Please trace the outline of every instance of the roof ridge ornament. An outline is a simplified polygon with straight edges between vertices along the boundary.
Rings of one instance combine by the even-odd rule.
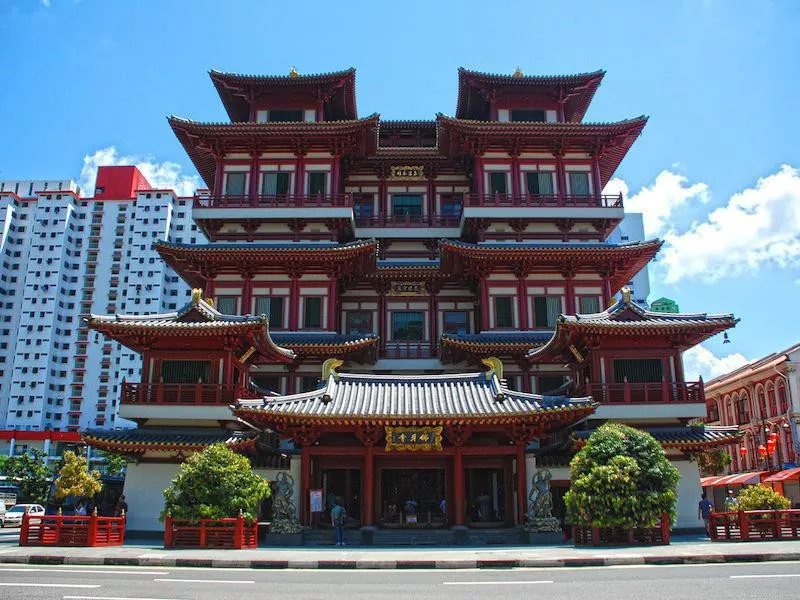
[[[202,299],[202,294],[203,290],[200,288],[193,288],[191,294],[191,305],[198,305]]]
[[[516,79],[524,77],[524,73],[522,71],[519,66],[517,66],[512,76],[512,77]]]
[[[330,358],[323,362],[322,369],[322,380],[327,381],[332,374],[334,378],[337,382],[339,379],[339,374],[336,370],[344,364],[343,360],[336,358]]]
[[[622,288],[621,292],[622,296],[622,302],[627,305],[627,304],[631,304],[631,292],[632,294],[630,287],[626,287],[628,286]]]
[[[294,66],[292,66],[289,73],[289,77],[292,78],[297,78],[299,77],[299,73],[298,72]]]
[[[499,358],[495,357],[489,357],[481,360],[482,364],[490,368],[485,373],[486,379],[489,380],[495,375],[499,380],[503,380],[503,363]]]

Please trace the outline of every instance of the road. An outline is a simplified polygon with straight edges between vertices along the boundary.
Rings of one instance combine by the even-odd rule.
[[[800,582],[800,562],[774,562],[770,563],[679,566],[618,567],[493,570],[364,571],[300,570],[282,571],[227,569],[48,566],[0,565],[0,600],[25,598],[35,600],[153,600],[284,599],[303,600],[335,598],[373,600],[378,598],[405,599],[457,599],[488,596],[494,599],[530,599],[535,597],[576,600],[640,600],[647,597],[668,600],[705,599],[796,599]]]

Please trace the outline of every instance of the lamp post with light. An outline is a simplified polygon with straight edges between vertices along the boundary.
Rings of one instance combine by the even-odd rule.
[[[790,428],[790,423],[784,418],[775,423],[767,422],[764,428],[764,430],[766,441],[766,449],[770,456],[772,455],[777,447],[778,459],[778,466],[782,469],[784,464],[781,447],[779,430],[782,428],[785,436],[787,435]]]

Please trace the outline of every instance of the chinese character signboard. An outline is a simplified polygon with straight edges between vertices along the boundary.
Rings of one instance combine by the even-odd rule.
[[[393,281],[390,285],[390,289],[387,295],[392,296],[422,296],[426,295],[424,282],[413,282]]]
[[[442,451],[442,427],[392,427],[388,426],[385,428],[386,434],[386,451]]]
[[[424,179],[424,167],[421,165],[409,166],[411,165],[405,165],[403,166],[391,166],[390,173],[390,178],[394,180],[400,179],[411,180],[420,180]]]

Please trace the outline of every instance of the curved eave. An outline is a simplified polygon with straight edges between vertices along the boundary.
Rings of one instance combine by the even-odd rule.
[[[481,342],[462,340],[447,337],[443,335],[441,339],[441,345],[447,347],[478,355],[487,356],[492,353],[509,354],[525,354],[532,349],[544,345],[544,343],[534,344],[524,342],[526,341],[510,342]]]
[[[352,354],[377,345],[378,337],[373,337],[350,342],[334,343],[296,343],[289,341],[284,343],[285,347],[290,348],[297,356],[323,356],[328,358],[332,356],[347,356]]]
[[[216,442],[191,442],[153,441],[131,442],[98,437],[86,434],[81,434],[82,441],[94,448],[124,454],[140,455],[148,451],[159,452],[199,452]],[[255,447],[255,438],[231,441],[223,441],[229,448],[239,451]]]

